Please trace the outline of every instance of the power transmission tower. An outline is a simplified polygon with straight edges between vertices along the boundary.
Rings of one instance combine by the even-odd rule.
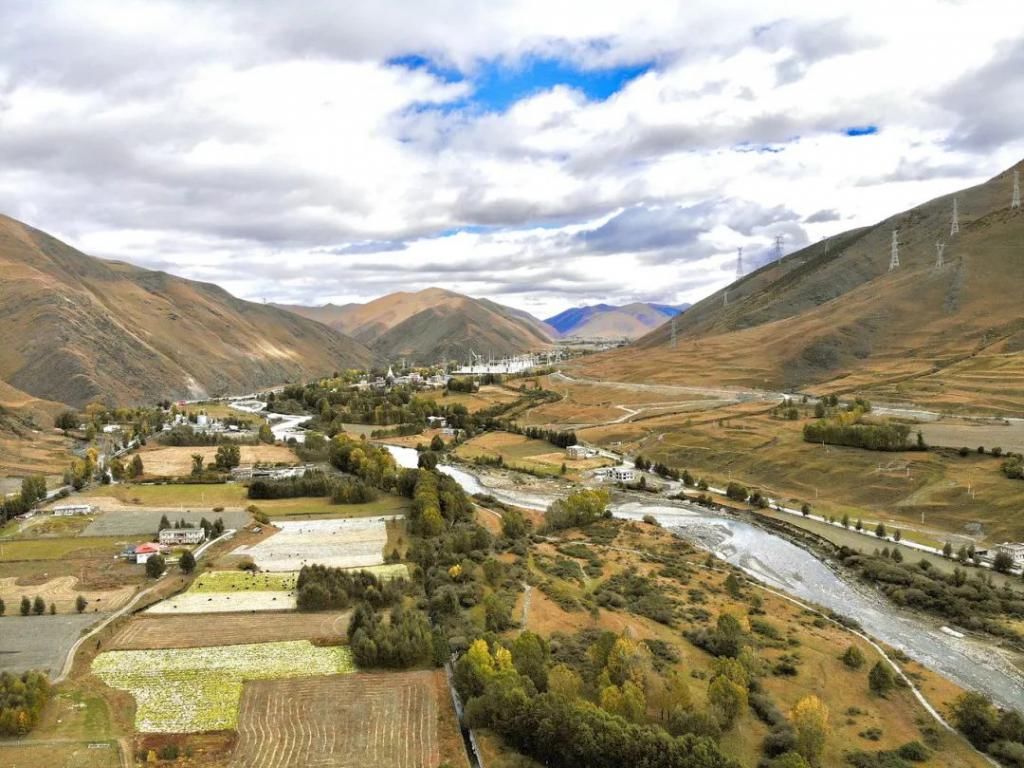
[[[951,236],[958,234],[960,230],[958,212],[958,200],[954,198],[952,218],[951,229]]]
[[[889,272],[897,269],[900,265],[899,257],[898,234],[898,230],[894,230],[892,234],[891,257],[889,268]]]
[[[1012,196],[1011,209],[1021,209],[1021,199],[1020,186],[1019,171],[1015,169],[1013,173],[1013,192]]]
[[[723,306],[726,307],[728,306],[728,289],[725,289],[725,290],[723,294]]]
[[[784,237],[785,236],[780,234],[775,237],[775,260],[779,262],[782,258],[782,245]]]
[[[736,275],[737,278],[742,277],[744,273],[743,268],[743,262],[742,258],[743,254],[743,248],[739,247],[737,250]]]
[[[940,271],[944,265],[944,260],[943,256],[946,244],[939,240],[936,244],[937,260],[936,258],[935,269]]]

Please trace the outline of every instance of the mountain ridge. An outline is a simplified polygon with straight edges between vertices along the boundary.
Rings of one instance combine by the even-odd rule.
[[[688,309],[688,304],[675,307],[670,305],[638,302],[618,306],[605,303],[570,308],[543,321],[553,327],[561,337],[575,337],[613,340],[638,338],[669,319]]]

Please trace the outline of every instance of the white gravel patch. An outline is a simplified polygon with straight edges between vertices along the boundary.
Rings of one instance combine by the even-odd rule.
[[[291,592],[269,591],[238,591],[229,593],[209,592],[184,593],[160,602],[147,609],[144,613],[153,614],[182,614],[297,610],[297,604],[295,594]]]
[[[387,540],[386,521],[400,517],[391,517],[313,520],[307,521],[283,521],[275,524],[281,531],[254,546],[237,548],[232,554],[249,555],[259,568],[266,571],[299,571],[303,565],[320,564],[332,567],[355,568],[377,565],[384,563],[384,550]]]

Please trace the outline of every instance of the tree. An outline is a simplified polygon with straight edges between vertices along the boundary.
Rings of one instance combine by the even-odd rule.
[[[886,528],[883,522],[879,522],[876,526],[875,531],[875,535],[879,538],[886,538]]]
[[[896,529],[893,537],[894,541],[899,542],[900,542],[902,538],[902,534],[901,529]]]
[[[500,594],[491,592],[483,600],[485,623],[485,628],[489,631],[500,632],[512,627],[511,606]]]
[[[264,443],[273,444],[275,440],[272,430],[268,423],[264,423],[259,427],[258,436],[259,441]]]
[[[609,501],[609,494],[603,490],[582,489],[574,492],[564,499],[558,499],[550,505],[545,513],[545,524],[552,530],[557,530],[574,527],[583,527],[591,524],[604,515]]]
[[[951,543],[947,541],[944,545],[942,550],[943,556],[947,558],[951,558],[953,553],[953,547]]]
[[[234,444],[223,444],[217,447],[214,463],[217,469],[223,471],[227,471],[240,465],[240,449],[238,445]]]
[[[810,768],[810,764],[799,752],[789,751],[772,760],[769,764],[769,768]]]
[[[443,452],[445,449],[445,444],[443,440],[440,435],[434,435],[430,443],[430,450],[434,452]]]
[[[548,674],[547,684],[549,693],[561,696],[571,700],[580,696],[583,686],[583,681],[580,675],[571,668],[564,664],[558,664],[552,668]]]
[[[192,464],[191,471],[191,475],[196,476],[201,475],[204,470],[204,458],[202,454],[192,454],[191,457]]]
[[[728,729],[746,708],[748,698],[746,689],[723,675],[718,675],[711,681],[708,691],[708,703],[714,713],[716,718],[723,729]]]
[[[865,662],[865,657],[859,648],[851,643],[840,658],[846,666],[852,669],[860,669]]]
[[[809,763],[816,763],[824,747],[829,730],[829,713],[827,708],[815,695],[809,695],[800,699],[794,707],[790,716],[792,724],[796,732],[796,749]]]
[[[139,454],[135,454],[132,459],[130,466],[130,472],[129,470],[130,477],[135,478],[142,476],[144,471],[143,460]]]
[[[42,597],[37,595],[34,599],[32,606],[32,610],[35,615],[40,616],[44,614],[46,610],[46,606],[45,602]]]
[[[80,423],[79,415],[74,410],[66,410],[57,415],[54,420],[54,426],[59,429],[66,431],[74,429],[78,427]]]
[[[862,520],[858,518],[855,525],[855,529],[858,531],[863,531],[863,524]]]
[[[79,594],[76,598],[75,606],[78,613],[83,613],[88,604],[87,599],[83,595]]]
[[[806,502],[801,505],[801,512],[803,516],[808,517],[811,512],[811,506]]]
[[[22,596],[20,606],[20,612],[22,616],[27,616],[31,613],[32,604],[27,596]]]
[[[874,665],[869,673],[868,681],[870,690],[875,694],[884,698],[895,686],[895,678],[891,669],[887,662],[880,660]]]
[[[1,597],[0,600],[0,616],[3,616],[5,614],[6,606],[4,601]]]
[[[51,615],[56,615],[56,607],[54,602],[51,602],[49,607],[49,611]]]
[[[171,524],[168,519],[166,514],[163,514],[159,522],[158,527],[158,533],[163,530],[171,528]]]
[[[518,510],[510,508],[502,513],[502,519],[501,523],[503,535],[507,538],[512,539],[519,539],[526,535],[528,531],[528,526],[527,521],[523,514]]]
[[[148,558],[145,565],[146,575],[150,578],[156,579],[163,574],[166,568],[166,562],[162,555],[153,555]]]
[[[547,643],[543,638],[527,630],[522,632],[513,642],[511,649],[515,669],[521,675],[531,680],[539,692],[547,691],[548,683],[547,665],[549,656]]]
[[[997,714],[989,699],[982,694],[978,693],[966,692],[956,699],[951,708],[953,721],[958,730],[962,732],[973,745],[982,750],[986,749],[997,736]]]
[[[844,513],[842,520],[842,524],[844,528],[848,529],[850,526],[850,518],[848,514]]]
[[[179,566],[181,571],[186,574],[191,574],[194,570],[196,566],[196,561],[195,557],[191,551],[185,551],[181,556],[179,560]]]
[[[993,561],[993,569],[1000,573],[1007,573],[1012,569],[1014,562],[1011,555],[1002,551],[1000,551],[995,554]]]

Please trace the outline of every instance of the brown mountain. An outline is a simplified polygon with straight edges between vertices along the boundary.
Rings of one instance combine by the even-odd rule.
[[[757,387],[861,391],[888,399],[913,400],[951,409],[966,406],[1018,411],[1024,408],[1024,320],[1019,309],[1024,285],[1024,212],[1011,208],[1012,168],[980,185],[951,193],[885,219],[873,226],[852,230],[789,255],[746,276],[688,309],[677,321],[677,343],[673,348],[666,324],[625,349],[588,358],[579,365],[582,371],[613,378],[698,384],[708,382]],[[898,230],[900,267],[889,271],[893,230]],[[958,203],[960,232],[950,234],[954,198]],[[945,242],[944,265],[938,269],[936,242]]]
[[[442,359],[463,359],[472,350],[479,354],[500,356],[544,349],[551,346],[552,329],[527,313],[484,299],[476,299],[439,288],[430,288],[417,292],[396,292],[364,304],[332,305],[313,307],[282,305],[284,309],[324,323],[366,344],[381,356],[391,359],[404,356],[427,364]]]
[[[371,363],[373,354],[362,345],[329,328],[274,307],[239,300],[215,285],[192,281],[114,261],[91,258],[45,233],[0,215],[0,378],[15,388],[36,397],[80,406],[96,398],[111,403],[129,403],[239,391]]]

